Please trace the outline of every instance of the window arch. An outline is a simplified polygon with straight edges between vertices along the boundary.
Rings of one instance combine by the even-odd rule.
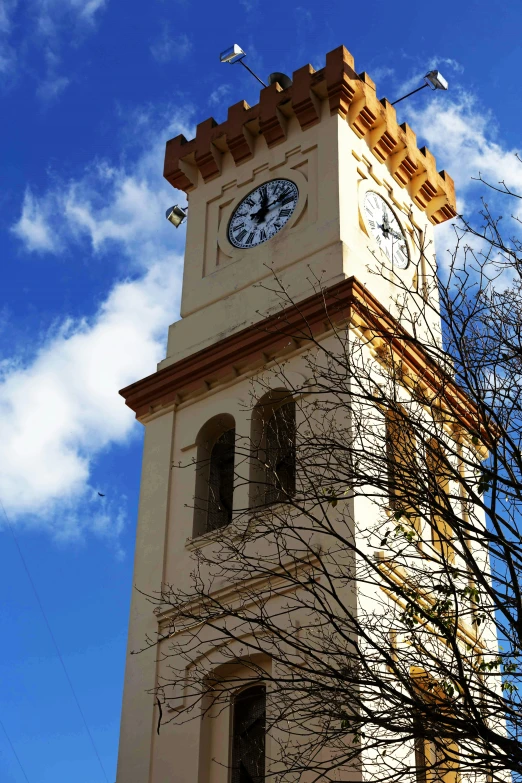
[[[429,492],[430,514],[432,541],[433,545],[443,556],[446,562],[450,563],[454,562],[454,550],[451,544],[452,530],[448,520],[449,500],[449,475],[446,463],[446,456],[442,444],[434,437],[428,442],[426,450],[427,480]]]
[[[232,415],[224,414],[212,418],[201,430],[197,439],[197,461],[193,533],[194,537],[216,530],[231,523],[233,512],[235,446],[235,423]]]
[[[390,508],[396,512],[401,511],[405,512],[415,528],[419,530],[418,502],[417,479],[418,474],[417,461],[417,447],[415,433],[406,411],[402,409],[396,410],[388,410],[385,415],[386,429],[386,463],[387,467]]]
[[[274,503],[287,501],[295,494],[296,484],[296,408],[295,401],[285,389],[272,391],[257,403],[252,420],[251,506],[260,507]]]
[[[234,696],[232,704],[232,748],[231,783],[263,783],[265,779],[265,748],[266,726],[266,690],[264,685],[255,685],[242,690]]]

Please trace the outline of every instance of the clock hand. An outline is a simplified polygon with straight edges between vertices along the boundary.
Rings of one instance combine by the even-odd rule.
[[[285,193],[281,194],[277,199],[267,204],[265,204],[257,211],[250,214],[250,217],[257,220],[258,224],[262,222],[265,218],[268,212],[288,195],[286,191]]]
[[[384,223],[381,225],[382,224],[377,224],[378,226],[383,232],[386,236],[391,235],[394,239],[398,240],[402,240],[402,237],[390,228],[389,224]]]

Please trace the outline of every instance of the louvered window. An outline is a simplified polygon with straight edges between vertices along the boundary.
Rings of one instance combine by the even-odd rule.
[[[266,720],[266,692],[264,686],[254,686],[239,693],[233,700],[233,726],[231,783],[263,783],[265,776],[265,742]]]
[[[266,466],[266,482],[265,503],[269,504],[277,502],[283,502],[295,493],[295,402],[291,401],[279,407],[274,411],[266,423],[266,444],[265,448]]]
[[[229,524],[232,520],[233,502],[234,478],[235,430],[232,428],[221,435],[212,448],[210,457],[208,490],[207,532],[220,528]]]

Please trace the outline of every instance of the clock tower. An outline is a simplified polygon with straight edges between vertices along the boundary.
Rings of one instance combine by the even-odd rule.
[[[215,450],[234,464],[234,443],[252,427],[251,383],[271,362],[284,355],[288,372],[299,372],[301,346],[281,338],[276,326],[283,310],[288,321],[304,318],[318,340],[326,332],[325,303],[347,318],[361,319],[361,302],[373,318],[402,320],[397,285],[419,292],[433,268],[433,227],[456,215],[453,180],[443,171],[437,172],[435,159],[426,147],[419,148],[412,128],[397,121],[395,109],[386,99],[378,100],[375,84],[366,73],[357,73],[350,52],[341,46],[327,54],[324,68],[316,72],[309,64],[296,71],[287,90],[275,83],[261,90],[258,103],[250,108],[243,100],[229,107],[226,121],[218,124],[211,118],[199,123],[194,140],[179,136],[167,142],[164,175],[174,188],[186,192],[189,203],[181,312],[181,318],[169,327],[166,357],[154,373],[120,392],[145,428],[145,435],[131,611],[122,716],[117,783],[161,783],[168,780],[190,783],[229,783],[231,713],[217,715],[212,729],[198,727],[194,721],[175,725],[167,722],[157,734],[159,714],[154,692],[162,677],[161,646],[154,643],[162,622],[145,596],[158,594],[165,583],[188,590],[195,551],[216,539],[222,526],[233,523],[236,510],[252,507],[251,474],[235,461],[235,474],[245,471],[245,480],[221,486],[228,500],[220,505],[207,498],[202,509],[193,499],[205,496],[214,478],[196,469],[204,451],[211,464]],[[438,334],[435,307],[429,338]]]

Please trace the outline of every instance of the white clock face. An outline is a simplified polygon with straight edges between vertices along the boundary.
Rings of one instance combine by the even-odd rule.
[[[366,223],[381,249],[393,265],[400,269],[406,269],[409,263],[409,252],[403,231],[394,213],[384,198],[372,191],[367,191],[364,198],[363,210]]]
[[[228,226],[228,238],[231,244],[238,248],[252,248],[270,239],[284,227],[292,215],[297,205],[299,194],[296,184],[289,179],[275,179],[259,186],[245,197],[234,210]]]

